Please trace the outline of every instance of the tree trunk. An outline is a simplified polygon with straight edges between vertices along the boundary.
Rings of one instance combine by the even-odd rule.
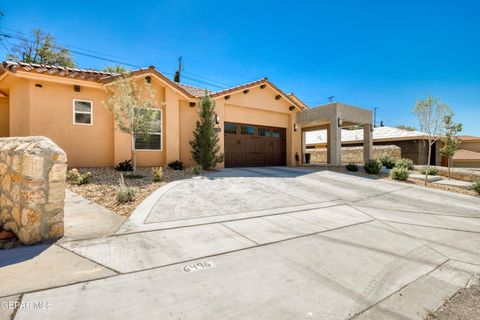
[[[135,137],[136,136],[132,135],[132,136],[131,155],[133,168],[133,174],[137,173],[136,172],[136,161],[135,144]]]
[[[427,166],[425,175],[425,179],[424,183],[426,187],[427,186],[428,180],[428,175],[430,166],[431,156],[431,148],[433,144],[429,141],[428,145],[429,147],[428,153]]]
[[[448,178],[450,181],[451,177],[451,164],[452,156],[449,156],[448,159]]]

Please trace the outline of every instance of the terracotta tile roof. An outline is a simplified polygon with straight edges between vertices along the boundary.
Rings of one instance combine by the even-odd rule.
[[[95,70],[63,67],[62,66],[44,65],[31,63],[21,62],[4,61],[0,66],[0,75],[7,71],[14,72],[20,71],[24,71],[34,73],[73,79],[90,81],[97,82],[101,82],[104,78],[112,76],[117,74],[108,72],[104,72]]]
[[[197,97],[201,97],[205,95],[205,92],[209,93],[207,94],[212,94],[213,92],[209,90],[200,88],[185,84],[179,83],[176,84],[181,87],[191,94],[192,95]]]
[[[89,69],[71,68],[59,66],[35,64],[31,63],[21,62],[4,61],[0,66],[0,75],[8,71],[13,72],[21,71],[58,77],[81,80],[90,81],[100,83],[109,83],[117,79],[123,75],[112,73]],[[306,109],[306,105],[300,100],[292,94],[286,94],[274,85],[266,78],[265,78],[216,92],[206,90],[213,98],[218,97],[263,84],[267,84],[295,106],[302,110]],[[201,98],[205,93],[205,89],[200,88],[189,85],[174,82],[153,67],[155,66],[149,66],[151,67],[138,69],[130,72],[131,75],[136,75],[148,73],[153,73],[183,94],[188,98]]]
[[[476,160],[480,161],[480,152],[471,151],[471,150],[460,149],[456,151],[453,157],[453,160]]]
[[[190,98],[196,98],[196,97],[186,90],[186,89],[170,79],[157,70],[154,66],[150,66],[147,68],[142,68],[129,72],[129,75],[138,76],[136,75],[147,74],[152,74],[156,76],[164,81],[172,87],[182,93],[185,97]],[[123,76],[119,74],[115,74],[117,75],[112,75],[103,79],[102,83],[109,83]]]

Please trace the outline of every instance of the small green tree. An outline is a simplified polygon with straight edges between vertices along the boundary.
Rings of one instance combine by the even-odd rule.
[[[108,66],[104,67],[102,71],[107,72],[118,74],[124,74],[130,71],[129,69],[121,65],[118,64],[113,66]]]
[[[216,117],[215,110],[215,103],[206,92],[205,96],[200,100],[198,113],[199,115],[199,122],[198,120],[193,134],[194,138],[191,142],[193,159],[205,170],[213,169],[217,164],[223,162],[224,158],[224,154],[219,154],[220,149],[218,133],[214,129]]]
[[[40,29],[33,29],[31,38],[22,35],[20,38],[19,43],[13,45],[10,50],[11,52],[7,57],[8,60],[21,61],[31,63],[44,64],[68,67],[76,67],[76,64],[73,59],[69,50],[60,46],[56,43],[55,38],[50,34],[45,32]]]
[[[132,137],[131,154],[134,173],[136,170],[136,156],[135,141],[138,139],[146,140],[150,137],[149,133],[155,131],[153,127],[157,125],[156,113],[154,109],[158,106],[156,102],[156,92],[146,80],[139,83],[134,77],[124,76],[117,80],[110,86],[106,89],[109,95],[106,101],[103,101],[104,106],[113,114],[116,130],[128,134]]]
[[[420,130],[427,135],[428,143],[428,153],[427,168],[425,176],[425,186],[428,182],[428,172],[430,172],[431,150],[434,143],[443,136],[445,129],[443,121],[445,117],[450,111],[448,104],[441,102],[439,98],[429,96],[426,98],[417,100],[415,105],[413,111],[417,116],[420,126]]]
[[[444,117],[445,134],[442,138],[443,145],[440,151],[443,156],[447,157],[448,165],[448,178],[451,179],[451,166],[452,158],[455,153],[458,149],[460,147],[461,141],[458,137],[458,135],[462,130],[462,124],[453,122],[454,113],[452,111]]]
[[[397,125],[396,128],[409,131],[416,131],[416,128],[412,126],[404,125]]]

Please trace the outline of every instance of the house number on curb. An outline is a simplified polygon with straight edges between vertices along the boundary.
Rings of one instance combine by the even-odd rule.
[[[188,265],[182,268],[183,272],[189,273],[190,272],[200,271],[203,270],[213,268],[215,267],[215,264],[211,261],[203,261],[205,262],[200,262]]]

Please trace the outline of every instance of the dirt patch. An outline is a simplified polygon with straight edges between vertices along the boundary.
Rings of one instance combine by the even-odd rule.
[[[428,320],[467,320],[480,319],[480,285],[477,284],[460,290],[437,311],[429,314],[425,319]]]
[[[134,201],[126,203],[117,203],[115,199],[120,177],[120,172],[112,168],[83,168],[78,170],[82,173],[91,172],[92,176],[91,180],[88,184],[80,185],[67,184],[68,189],[88,199],[114,211],[121,215],[127,216],[131,214],[136,207],[149,195],[155,190],[169,182],[189,178],[194,176],[190,168],[183,170],[173,170],[169,168],[164,169],[163,181],[157,182],[153,181],[151,168],[138,168],[136,174],[138,176],[133,179],[125,179],[125,185],[136,188],[136,193]]]

